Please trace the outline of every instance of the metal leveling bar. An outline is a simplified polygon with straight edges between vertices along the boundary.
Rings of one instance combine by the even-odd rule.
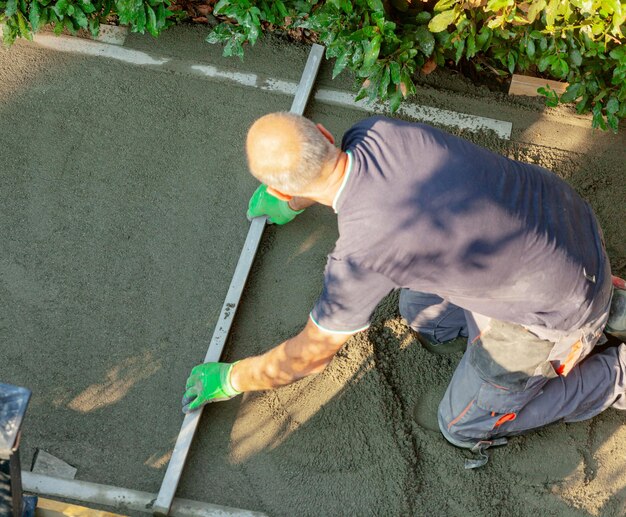
[[[217,323],[204,362],[214,362],[219,360],[229,332],[247,278],[253,262],[266,222],[266,216],[253,219],[241,254]],[[152,508],[155,515],[168,516],[179,481],[181,477],[194,435],[200,420],[202,408],[186,415],[179,434],[160,489]],[[323,56],[324,46],[313,44],[293,101],[290,112],[302,115],[314,84],[315,80]]]

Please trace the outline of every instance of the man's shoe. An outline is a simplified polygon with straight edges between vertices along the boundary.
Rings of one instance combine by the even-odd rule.
[[[622,340],[626,340],[626,287],[626,282],[623,280],[613,276],[613,282],[614,288],[608,320],[605,331],[615,337]]]
[[[460,336],[451,340],[440,343],[438,343],[432,340],[425,335],[418,332],[409,327],[409,329],[413,337],[425,348],[430,352],[436,354],[448,354],[465,351],[467,344],[467,338]]]

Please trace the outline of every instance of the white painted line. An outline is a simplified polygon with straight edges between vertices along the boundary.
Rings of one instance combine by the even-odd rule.
[[[22,482],[24,491],[51,497],[56,497],[89,504],[93,504],[111,507],[123,512],[128,511],[133,511],[152,514],[152,504],[156,497],[156,494],[81,481],[63,479],[22,471]],[[267,517],[263,513],[177,498],[173,502],[170,514],[171,517]]]
[[[257,87],[258,77],[256,74],[250,74],[235,72],[221,70],[213,66],[207,65],[192,65],[191,70],[195,71],[207,77],[215,79],[219,79],[233,82],[244,86]]]
[[[266,79],[260,87],[262,90],[284,94],[290,96],[294,96],[297,90],[297,84],[293,82],[276,79]]]
[[[432,123],[448,127],[455,127],[472,131],[493,130],[501,139],[509,139],[512,131],[512,122],[504,121],[437,108],[412,104],[402,104],[398,110],[399,114],[418,120]],[[389,102],[370,104],[365,99],[356,101],[356,95],[346,92],[327,89],[320,89],[315,96],[316,101],[356,108],[369,112],[390,113]]]
[[[47,34],[36,34],[34,37],[34,42],[41,46],[52,50],[100,57],[104,57],[121,61],[129,64],[138,65],[144,65],[161,66],[170,61],[170,58],[155,58],[143,52],[124,48],[109,44],[85,39]]]
[[[165,57],[154,57],[147,53],[99,42],[69,37],[42,34],[35,36],[35,42],[47,48],[59,51],[105,57],[130,64],[149,66],[155,69],[223,81],[246,87],[258,88],[265,91],[292,96],[296,94],[298,83],[274,78],[264,77],[254,73],[245,73],[222,69],[209,65],[203,65]],[[504,121],[432,107],[403,103],[397,113],[412,119],[447,127],[472,131],[491,130],[501,139],[510,139],[513,123]],[[390,114],[389,103],[368,104],[365,100],[356,101],[356,95],[349,92],[330,89],[319,89],[314,96],[314,101],[327,103],[368,112]]]

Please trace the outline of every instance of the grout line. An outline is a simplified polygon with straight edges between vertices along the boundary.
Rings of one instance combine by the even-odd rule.
[[[226,70],[209,65],[204,65],[167,57],[155,57],[145,52],[99,42],[69,37],[38,34],[34,38],[35,43],[45,48],[53,50],[106,58],[117,60],[128,64],[146,66],[154,70],[170,72],[228,82],[238,85],[291,96],[295,95],[298,83],[264,76],[254,73],[246,73]],[[505,121],[426,106],[404,104],[399,108],[398,113],[413,119],[471,131],[492,130],[502,139],[510,139],[513,123]],[[389,113],[389,103],[368,104],[365,100],[356,101],[356,94],[344,91],[321,88],[314,95],[315,101],[377,113]]]

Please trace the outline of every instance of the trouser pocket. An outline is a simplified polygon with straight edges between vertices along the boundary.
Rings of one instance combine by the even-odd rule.
[[[484,381],[499,388],[509,395],[531,389],[540,378],[549,379],[557,376],[549,360],[550,353],[554,345],[553,342],[540,338],[520,325],[496,320],[491,320],[488,328],[479,335],[469,347],[469,362]]]

